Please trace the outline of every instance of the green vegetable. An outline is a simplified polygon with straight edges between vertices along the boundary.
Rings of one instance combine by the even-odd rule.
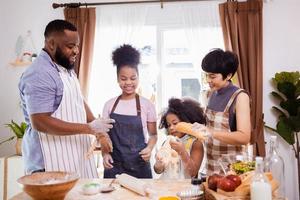
[[[88,183],[84,185],[85,188],[94,187],[96,187],[101,186],[97,183]]]
[[[240,162],[232,163],[231,166],[232,170],[238,174],[242,174],[255,169],[255,161],[250,161],[252,162]]]

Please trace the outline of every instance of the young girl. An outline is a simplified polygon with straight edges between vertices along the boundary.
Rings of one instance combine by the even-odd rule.
[[[245,91],[232,84],[231,79],[237,70],[238,64],[238,60],[237,55],[232,52],[219,49],[215,49],[207,54],[202,61],[202,67],[203,71],[207,72],[207,81],[212,91],[206,110],[207,127],[199,124],[198,131],[209,133],[210,136],[207,142],[207,175],[209,175],[222,172],[221,168],[218,162],[222,154],[244,154],[244,150],[243,145],[249,144],[251,129],[249,96]]]
[[[202,110],[199,103],[191,99],[186,98],[184,99],[170,98],[168,107],[162,116],[159,128],[166,128],[168,132],[168,135],[176,136],[179,139],[169,139],[164,143],[169,142],[171,148],[177,152],[179,159],[178,167],[175,168],[176,171],[174,173],[174,163],[166,163],[164,158],[158,152],[156,155],[156,162],[154,166],[155,172],[159,174],[163,173],[162,178],[186,178],[197,177],[200,166],[201,165],[204,153],[202,142],[191,136],[184,133],[179,132],[175,130],[175,125],[180,122],[183,122],[205,124],[205,118]],[[167,144],[163,144],[164,147]]]
[[[103,152],[104,174],[104,178],[115,178],[115,174],[126,173],[138,178],[152,178],[152,176],[149,159],[153,148],[157,141],[156,120],[156,115],[155,106],[147,99],[138,95],[136,91],[139,81],[138,65],[140,61],[140,54],[136,49],[129,45],[123,45],[116,49],[112,54],[112,59],[117,68],[117,76],[119,85],[122,91],[120,96],[113,98],[106,102],[103,111],[103,117],[111,118],[115,120],[115,123],[112,129],[110,130],[109,135],[113,145],[113,153]]]

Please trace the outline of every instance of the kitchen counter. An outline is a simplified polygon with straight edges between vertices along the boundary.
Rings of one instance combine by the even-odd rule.
[[[86,183],[94,182],[106,185],[110,183],[111,179],[95,179],[91,180],[87,179],[80,179],[76,184],[72,190],[66,196],[65,200],[100,200],[98,199],[107,200],[122,200],[127,199],[134,200],[138,200],[151,199],[148,197],[144,197],[123,187],[118,184],[113,184],[117,189],[110,193],[99,193],[95,195],[88,196],[83,194],[81,191],[82,186]],[[190,179],[180,180],[170,180],[148,179],[141,179],[146,182],[147,182],[156,193],[155,197],[153,199],[157,200],[160,196],[176,196],[177,192],[187,189],[191,186]],[[23,192],[11,198],[11,200],[31,200],[30,196]]]

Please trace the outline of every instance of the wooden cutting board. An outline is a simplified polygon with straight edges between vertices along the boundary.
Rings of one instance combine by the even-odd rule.
[[[98,199],[107,200],[122,200],[126,199],[135,200],[145,200],[150,198],[148,197],[144,197],[137,194],[125,188],[120,186],[117,184],[113,184],[116,188],[116,190],[110,193],[99,193],[95,195],[89,196],[83,194],[81,190],[82,186],[87,183],[93,182],[102,184],[106,185],[111,182],[112,179],[95,179],[91,180],[85,179],[80,179],[77,183],[75,187],[67,194],[65,200],[100,200]],[[177,192],[187,189],[191,187],[190,179],[179,180],[173,181],[175,180],[169,180],[147,179],[140,179],[146,182],[150,185],[152,189],[156,191],[156,199],[163,196],[176,196]],[[28,195],[23,192],[10,199],[13,200],[32,200]]]

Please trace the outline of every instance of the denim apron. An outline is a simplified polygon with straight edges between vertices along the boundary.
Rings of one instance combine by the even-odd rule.
[[[113,127],[109,133],[110,138],[113,144],[113,151],[111,155],[114,161],[113,168],[104,170],[104,178],[115,178],[116,174],[126,173],[137,178],[152,178],[150,163],[143,160],[139,154],[139,152],[147,146],[145,142],[141,117],[141,112],[139,96],[136,94],[136,100],[137,116],[122,115],[114,113],[114,111],[121,97],[121,96],[118,97],[113,106],[110,116],[110,118],[115,120]]]

